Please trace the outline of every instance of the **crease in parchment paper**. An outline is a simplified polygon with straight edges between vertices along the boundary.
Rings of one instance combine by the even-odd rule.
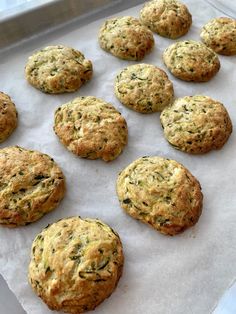
[[[46,36],[25,45],[1,59],[1,90],[11,96],[17,107],[19,114],[19,126],[9,139],[0,146],[16,145],[39,150],[52,156],[62,169],[66,177],[67,187],[66,196],[58,208],[31,225],[14,229],[0,228],[0,272],[26,311],[31,314],[45,314],[50,312],[46,305],[32,292],[27,280],[27,271],[32,240],[45,226],[63,217],[78,215],[83,217],[100,218],[119,233],[124,246],[125,262],[123,275],[114,294],[96,309],[96,313],[131,314],[135,313],[150,314],[208,314],[236,275],[235,262],[236,234],[236,196],[235,189],[236,157],[235,132],[221,150],[198,156],[190,155],[173,149],[164,138],[158,113],[146,115],[139,114],[121,105],[114,95],[113,86],[116,74],[125,66],[136,63],[118,59],[100,49],[97,39],[97,32],[104,19],[81,28],[55,33],[54,38]],[[126,215],[120,207],[116,196],[115,185],[118,172],[139,156],[158,155],[174,159],[185,165],[200,182],[204,196],[203,212],[196,226],[175,237],[163,236],[156,231]],[[54,111],[60,105],[76,97],[87,95],[99,97],[113,104],[127,120],[129,131],[129,142],[123,153],[115,160],[109,163],[98,160],[92,161],[79,158],[70,153],[59,141],[52,129]],[[76,93],[59,95],[47,95],[33,88],[24,80],[24,67],[27,59],[32,52],[45,46],[55,44],[62,44],[71,46],[83,52],[88,59],[92,60],[94,68],[94,77]],[[236,119],[236,99],[235,95],[236,77],[235,65],[236,57],[219,56],[221,63],[221,71],[208,83],[191,83],[177,80],[166,70],[161,57],[165,48],[174,41],[155,35],[155,48],[142,62],[157,65],[166,71],[173,82],[176,97],[198,94],[207,95],[222,102],[226,107],[232,119],[234,127]],[[193,24],[189,33],[178,40],[191,39],[199,40],[200,29],[210,18],[223,15],[204,1],[185,0],[193,17]],[[138,16],[141,5],[119,13],[118,16],[127,15]]]

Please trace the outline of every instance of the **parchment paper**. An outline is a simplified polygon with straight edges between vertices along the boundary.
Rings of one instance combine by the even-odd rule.
[[[61,167],[67,179],[67,193],[64,200],[57,209],[37,222],[25,227],[14,229],[0,228],[0,272],[26,311],[31,314],[45,314],[50,312],[40,299],[32,292],[27,280],[27,270],[32,240],[47,224],[68,216],[97,217],[109,224],[120,234],[124,246],[125,260],[124,272],[115,293],[96,309],[96,313],[134,314],[201,314],[210,313],[219,298],[234,279],[236,275],[235,259],[236,253],[236,195],[235,191],[236,157],[235,133],[233,133],[228,142],[220,151],[216,151],[200,156],[193,156],[176,150],[170,146],[164,138],[158,114],[141,115],[123,107],[115,97],[113,91],[113,82],[117,72],[134,62],[120,60],[100,49],[97,40],[97,33],[102,21],[98,21],[80,29],[63,29],[59,33],[35,40],[17,49],[6,58],[1,58],[0,72],[1,90],[11,95],[16,104],[19,114],[19,126],[10,139],[0,146],[19,145],[47,153],[53,157]],[[135,159],[145,155],[158,155],[172,158],[185,165],[198,179],[201,183],[204,195],[204,206],[202,215],[197,225],[180,235],[173,237],[163,236],[156,231],[126,215],[119,206],[115,190],[115,182],[119,171]],[[66,150],[59,142],[52,129],[54,111],[60,105],[79,95],[94,95],[112,103],[127,119],[129,130],[129,143],[121,156],[113,162],[91,161],[79,158]],[[76,93],[63,95],[46,95],[27,84],[24,78],[24,66],[28,57],[35,50],[51,44],[62,44],[72,46],[82,51],[86,57],[92,60],[94,67],[94,78]],[[221,69],[214,79],[207,83],[189,83],[178,80],[168,74],[174,85],[176,97],[198,94],[208,95],[224,103],[235,127],[236,115],[235,89],[236,85],[235,57],[220,57]],[[193,16],[193,24],[191,30],[183,39],[199,39],[199,28],[211,18],[223,15],[204,1],[185,0]],[[166,70],[161,58],[163,50],[174,41],[155,35],[155,50],[142,61],[154,64]],[[116,15],[132,15],[137,17],[141,5]]]
[[[234,0],[205,0],[207,1],[214,7],[220,11],[221,13],[229,15],[231,17],[235,18],[236,16],[236,4]]]

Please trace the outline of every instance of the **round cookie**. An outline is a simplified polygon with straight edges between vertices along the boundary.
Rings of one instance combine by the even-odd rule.
[[[17,126],[18,115],[17,112],[15,105],[9,96],[2,92],[0,92],[0,142],[4,141],[10,136]]]
[[[190,40],[192,41],[185,41],[177,42],[171,45],[164,51],[163,58],[165,64],[171,73],[178,78],[186,81],[203,82],[208,81],[219,71],[220,67],[220,62],[218,57],[213,50],[208,47],[202,43]]]
[[[70,102],[63,105],[58,108],[55,113],[54,130],[62,143],[71,151],[78,156],[90,159],[96,159],[100,158],[106,161],[114,160],[122,151],[127,142],[128,132],[126,121],[116,109],[110,104],[105,102],[101,99],[90,96],[87,97],[79,97]]]
[[[209,21],[202,29],[200,36],[203,42],[217,53],[224,55],[236,55],[236,20],[231,18],[225,17],[221,17],[219,18],[215,18]]]
[[[117,76],[115,82],[115,93],[120,102],[130,108],[136,111],[143,113],[148,113],[160,111],[172,101],[174,94],[173,85],[164,71],[153,65],[147,64],[136,64],[127,67],[120,72]]]
[[[162,112],[160,118],[164,130],[164,134],[169,143],[176,148],[185,152],[196,154],[201,153],[205,153],[214,149],[220,149],[227,141],[232,131],[232,124],[227,111],[223,105],[219,102],[210,98],[211,97],[196,95],[198,96],[188,96],[178,99],[170,106],[165,108]]]
[[[159,157],[143,157],[134,161],[119,174],[117,182],[117,193],[121,207],[132,217],[150,225],[163,234],[174,235],[183,231],[197,222],[201,214],[203,196],[201,192],[201,188],[199,183],[193,175],[182,165],[175,161]]]
[[[113,18],[108,20],[101,26],[99,34],[99,41],[100,47],[113,55],[122,59],[131,60],[139,60],[143,59],[145,55],[151,51],[154,45],[154,38],[152,33],[146,26],[142,25],[138,19],[128,16],[123,17]]]
[[[63,197],[65,192],[65,182],[63,174],[52,158],[45,154],[35,151],[29,150],[16,146],[0,149],[0,170],[1,174],[0,183],[1,188],[0,193],[0,224],[10,227],[15,227],[28,224],[39,219],[45,214],[53,210],[58,204]]]
[[[48,46],[41,50],[36,52],[29,58],[25,68],[25,75],[28,82],[36,88],[46,93],[54,94],[68,92],[73,92],[79,89],[86,81],[90,80],[93,71],[91,61],[87,60],[81,52],[72,48],[59,45],[55,46]]]
[[[29,266],[29,281],[34,291],[48,306],[52,310],[61,310],[67,313],[81,313],[92,310],[112,294],[121,276],[124,260],[121,241],[117,233],[108,226],[99,220],[95,219],[82,219],[79,217],[70,217],[59,221],[50,225],[41,231],[33,241],[31,253],[31,260]]]
[[[142,23],[161,36],[173,39],[180,37],[186,34],[191,26],[192,22],[192,17],[187,7],[182,2],[175,0],[155,0],[146,2],[144,6],[140,12],[140,19]]]

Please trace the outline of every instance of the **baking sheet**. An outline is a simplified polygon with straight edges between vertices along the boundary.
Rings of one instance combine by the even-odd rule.
[[[38,0],[37,3],[33,2],[27,2],[14,8],[0,12],[0,26],[1,30],[0,35],[0,49],[8,48],[10,45],[14,45],[21,41],[29,39],[31,37],[38,37],[37,34],[44,32],[49,32],[56,28],[62,27],[69,23],[75,19],[80,21],[84,19],[88,20],[91,16],[100,14],[110,8],[122,4],[122,0],[88,0],[84,1],[70,0]],[[132,3],[129,7],[133,7]]]
[[[234,131],[224,149],[199,156],[193,156],[178,151],[171,147],[164,138],[158,114],[142,115],[123,107],[115,97],[113,91],[113,81],[118,71],[134,62],[119,60],[100,49],[97,40],[97,33],[102,21],[97,21],[82,28],[67,29],[35,40],[1,57],[0,72],[1,90],[9,94],[16,104],[19,114],[19,126],[11,138],[0,146],[19,145],[32,149],[36,149],[51,155],[61,167],[67,179],[67,190],[66,197],[57,209],[31,225],[15,229],[0,228],[0,272],[26,311],[35,314],[45,314],[50,312],[40,299],[34,295],[27,281],[27,270],[32,240],[42,228],[60,218],[75,215],[86,217],[98,217],[113,227],[120,235],[124,246],[125,260],[124,273],[115,292],[96,309],[96,313],[131,314],[135,313],[154,314],[210,313],[220,297],[236,276],[235,259],[236,237],[236,203],[235,182],[236,164],[235,160],[236,150]],[[197,225],[178,236],[172,237],[163,236],[151,228],[127,216],[119,206],[115,191],[115,183],[118,172],[135,159],[145,155],[158,155],[174,159],[184,164],[201,182],[204,196],[204,206],[202,215]],[[113,162],[93,161],[78,158],[64,148],[59,142],[52,129],[54,112],[57,107],[79,95],[83,96],[90,95],[96,96],[112,103],[126,118],[129,129],[129,143],[120,157]],[[92,60],[94,67],[94,78],[76,93],[63,95],[46,95],[28,85],[24,78],[24,66],[28,57],[34,50],[52,44],[62,44],[72,46],[82,51],[86,57]],[[197,94],[206,94],[224,103],[235,127],[236,111],[235,88],[236,84],[235,57],[220,57],[221,71],[209,83],[189,83],[178,80],[169,75],[174,84],[175,97]],[[211,18],[223,15],[203,1],[185,0],[193,16],[193,25],[190,32],[182,39],[199,39],[199,28]],[[174,41],[155,35],[155,50],[142,61],[165,68],[161,59],[162,51]],[[117,14],[137,16],[141,5]]]

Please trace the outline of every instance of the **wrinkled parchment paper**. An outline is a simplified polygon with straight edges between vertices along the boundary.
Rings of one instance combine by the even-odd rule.
[[[100,20],[82,28],[68,28],[28,43],[1,59],[0,72],[1,90],[9,94],[16,104],[19,114],[19,125],[13,136],[0,147],[17,144],[27,148],[39,150],[52,156],[63,170],[67,180],[67,195],[58,208],[37,222],[25,227],[14,229],[0,228],[0,272],[28,314],[45,314],[50,312],[40,299],[34,295],[27,281],[27,270],[32,240],[47,224],[66,216],[98,217],[113,227],[120,235],[124,246],[125,260],[124,272],[115,293],[96,309],[96,313],[134,314],[204,314],[210,313],[220,297],[236,276],[235,258],[236,254],[236,194],[235,189],[236,157],[235,132],[223,149],[200,156],[194,156],[175,150],[164,139],[158,113],[146,115],[136,113],[122,106],[115,97],[113,91],[113,82],[116,75],[122,68],[133,63],[118,59],[100,49],[97,40],[97,33],[102,21]],[[204,196],[204,206],[202,215],[197,225],[178,236],[172,237],[165,236],[126,215],[120,207],[115,193],[115,182],[119,171],[135,159],[145,155],[158,155],[174,159],[183,164],[196,176],[201,183]],[[129,143],[120,157],[113,162],[91,161],[76,157],[61,145],[52,129],[54,112],[56,107],[80,95],[94,95],[112,103],[127,119],[129,130]],[[28,57],[34,50],[52,44],[62,44],[72,46],[82,51],[86,57],[92,60],[94,67],[94,78],[76,93],[63,95],[46,95],[27,84],[24,78],[24,66]],[[198,94],[208,95],[224,103],[235,126],[236,116],[236,57],[226,57],[220,56],[221,70],[209,83],[190,83],[178,80],[169,74],[174,86],[176,97]],[[204,1],[185,0],[193,16],[193,24],[191,30],[183,39],[199,39],[199,28],[211,18],[223,15]],[[155,50],[142,61],[154,64],[166,70],[161,58],[163,50],[174,41],[155,35]],[[138,16],[141,5],[120,13],[116,16],[128,15]]]
[[[236,18],[236,2],[233,0],[205,0],[208,2],[214,7],[220,11],[221,13],[229,15],[231,17]]]

